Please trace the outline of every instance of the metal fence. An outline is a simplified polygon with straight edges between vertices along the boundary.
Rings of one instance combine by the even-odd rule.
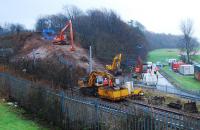
[[[135,87],[141,87],[147,89],[149,89],[157,91],[163,92],[167,94],[170,94],[183,98],[194,101],[200,101],[200,95],[197,95],[196,93],[196,95],[189,92],[181,89],[182,88],[178,88],[173,86],[162,85],[150,86],[146,85],[143,83],[137,83],[139,84],[134,84]]]
[[[194,95],[200,96],[200,91],[197,91],[193,90],[195,91],[183,89],[182,88],[180,85],[180,82],[178,81],[173,77],[169,75],[165,72],[161,70],[160,72],[163,76],[164,74],[164,78],[165,76],[169,81],[170,79],[170,82],[180,90],[186,92],[186,93],[190,93]]]
[[[94,98],[85,98],[82,96],[77,96],[70,92],[66,91],[61,91],[51,90],[49,86],[44,85],[21,79],[12,76],[4,73],[0,73],[0,92],[7,95],[17,101],[21,106],[30,111],[60,127],[67,130],[69,129],[80,130],[127,130],[200,130],[200,119],[193,116],[168,111],[154,108],[140,104],[136,104],[129,102],[129,106],[124,106],[118,105],[122,103],[111,103],[103,101],[98,100]]]

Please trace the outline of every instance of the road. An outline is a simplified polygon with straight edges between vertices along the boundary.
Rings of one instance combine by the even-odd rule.
[[[163,92],[172,93],[176,94],[190,97],[199,99],[200,101],[200,96],[194,95],[181,90],[172,85],[168,80],[159,73],[158,76],[158,82],[156,88],[158,90]]]

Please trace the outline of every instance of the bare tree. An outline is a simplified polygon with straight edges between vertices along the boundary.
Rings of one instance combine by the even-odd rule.
[[[184,37],[184,44],[185,42],[184,47],[185,51],[186,49],[187,59],[187,63],[190,63],[191,62],[190,57],[191,59],[191,52],[193,52],[194,48],[193,43],[192,45],[192,40],[193,30],[194,32],[193,27],[194,23],[193,22],[191,19],[187,19],[183,21],[182,20],[180,27]]]
[[[53,15],[49,15],[41,17],[37,20],[36,25],[36,27],[35,25],[37,31],[42,31],[43,29],[50,28],[57,32],[58,32],[65,26],[67,21],[67,17],[65,15],[61,14],[57,14]]]
[[[40,17],[37,21],[35,26],[36,30],[37,31],[41,31],[45,28],[47,28],[47,22],[45,21],[48,21],[48,18],[43,16],[44,17]]]
[[[67,17],[68,19],[72,19],[73,20],[82,15],[83,15],[83,12],[78,8],[79,7],[66,5],[63,7],[64,13]]]
[[[4,31],[4,29],[0,24],[0,35],[2,35]]]

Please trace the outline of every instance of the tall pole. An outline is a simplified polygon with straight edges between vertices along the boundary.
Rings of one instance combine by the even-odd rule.
[[[35,50],[34,48],[32,52],[33,56],[33,64],[35,67],[36,58],[35,54]]]
[[[89,71],[91,74],[92,70],[92,47],[90,45],[89,50]]]

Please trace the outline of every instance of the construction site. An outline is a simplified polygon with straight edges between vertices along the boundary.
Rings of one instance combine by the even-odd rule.
[[[1,99],[5,99],[5,102],[10,102],[32,113],[38,118],[42,119],[46,122],[63,130],[135,130],[200,130],[200,93],[181,89],[181,84],[176,83],[165,69],[178,73],[179,71],[183,75],[192,75],[199,83],[199,70],[198,65],[190,64],[190,65],[172,58],[167,59],[167,64],[151,61],[143,56],[146,55],[145,47],[146,43],[144,42],[133,44],[135,52],[133,57],[129,58],[131,48],[115,50],[111,44],[111,53],[105,47],[95,44],[95,39],[93,44],[82,44],[81,34],[77,28],[77,22],[73,19],[65,19],[64,25],[57,31],[50,28],[50,26],[41,30],[19,32],[0,36],[0,95]],[[185,66],[193,67],[191,71],[186,71]],[[101,57],[105,52],[109,57]],[[98,53],[101,47],[103,51]]]

